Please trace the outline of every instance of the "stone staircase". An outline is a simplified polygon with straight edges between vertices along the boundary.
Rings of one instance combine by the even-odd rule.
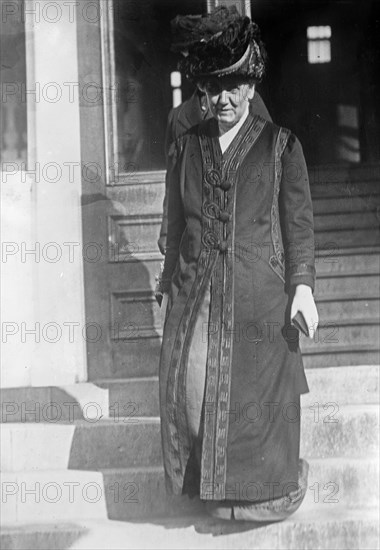
[[[205,517],[200,503],[178,498],[168,499],[164,486],[157,402],[143,392],[144,382],[128,381],[120,385],[116,394],[121,403],[130,403],[132,397],[142,416],[115,416],[114,403],[109,399],[116,387],[99,393],[98,387],[86,383],[83,393],[89,396],[89,403],[96,403],[92,416],[82,417],[83,407],[67,405],[79,402],[72,397],[73,387],[60,388],[61,402],[56,397],[52,408],[48,390],[43,401],[43,389],[39,387],[40,423],[24,410],[12,415],[9,405],[2,426],[2,548],[189,548],[196,547],[219,548],[375,548],[378,505],[378,423],[379,417],[378,370],[376,366],[317,368],[307,371],[311,392],[302,400],[302,455],[310,462],[310,475],[306,499],[301,509],[284,523],[265,525],[251,531],[243,524],[241,531]],[[219,530],[225,531],[225,546],[208,535]],[[68,415],[56,422],[56,411],[76,411],[75,418]],[[26,408],[32,410],[31,390],[25,398]],[[162,530],[167,533],[160,546],[156,541]],[[336,537],[336,546],[330,546],[332,536]],[[140,383],[141,399],[135,390]]]
[[[2,524],[1,547],[5,549],[40,548],[163,548],[338,549],[376,549],[379,544],[378,514],[379,504],[378,434],[379,414],[379,223],[377,206],[380,198],[379,167],[369,171],[318,171],[311,180],[315,212],[318,279],[316,293],[321,323],[315,342],[301,339],[310,392],[302,398],[301,455],[311,463],[306,499],[299,511],[286,521],[274,524],[260,525],[219,521],[205,516],[201,503],[183,498],[170,498],[165,493],[160,437],[157,376],[137,377],[128,372],[124,378],[60,387],[3,389],[1,422]]]
[[[338,168],[324,169],[320,167],[310,171],[310,177],[314,211],[315,229],[317,282],[315,292],[320,318],[320,326],[314,342],[302,338],[301,345],[306,369],[332,365],[379,364],[380,349],[379,332],[380,310],[380,168],[376,165],[371,167],[346,169]]]

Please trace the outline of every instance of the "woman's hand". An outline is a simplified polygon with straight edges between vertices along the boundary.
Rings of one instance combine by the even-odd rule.
[[[162,327],[164,327],[165,321],[166,313],[168,302],[168,293],[164,293],[163,296],[160,309],[161,323]]]
[[[298,311],[302,313],[309,331],[309,338],[313,339],[318,326],[319,318],[311,287],[304,284],[298,284],[296,288],[291,308],[290,317],[292,320]]]

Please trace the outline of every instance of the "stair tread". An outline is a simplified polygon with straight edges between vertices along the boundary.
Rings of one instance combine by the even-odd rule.
[[[336,212],[341,213],[342,211],[340,207],[342,203],[339,201],[349,202],[355,201],[355,199],[359,199],[359,204],[355,204],[354,208],[351,212],[362,212],[361,206],[364,205],[365,209],[371,210],[375,212],[377,204],[373,203],[372,201],[368,201],[368,199],[372,199],[375,197],[380,200],[380,189],[376,189],[376,193],[371,192],[369,193],[359,193],[352,196],[343,195],[339,195],[335,198],[338,198],[339,202],[337,205],[337,209]],[[328,201],[334,197],[332,196],[318,195],[313,196],[313,199],[317,202]]]
[[[160,420],[159,416],[146,416],[120,417],[117,422],[113,417],[104,417],[105,416],[96,420],[95,422],[84,419],[76,419],[71,422],[65,422],[65,421],[54,423],[46,422],[42,423],[26,422],[12,422],[0,424],[1,430],[24,429],[27,431],[36,430],[44,431],[50,429],[51,431],[56,430],[67,430],[67,428],[82,428],[84,427],[90,429],[103,428],[108,425],[117,427],[124,426],[135,426],[143,424],[145,425],[149,424],[154,425],[159,424]]]
[[[51,426],[51,429],[59,430],[69,426],[91,428],[89,429],[103,428],[106,426],[125,426],[158,425],[160,424],[160,416],[134,416],[131,420],[125,421],[125,417],[118,422],[115,422],[113,418],[108,418],[104,417],[98,420],[96,423],[81,419],[77,419],[72,424],[60,423],[53,424],[45,423],[26,423],[20,422],[1,424],[3,430],[9,430],[18,429],[22,427],[27,431],[33,430],[46,430],[47,426]],[[376,403],[349,403],[340,405],[339,410],[348,413],[353,413],[357,414],[358,410],[362,413],[368,413],[379,412],[379,405]]]
[[[116,521],[107,519],[99,520],[84,520],[69,522],[58,523],[55,521],[41,523],[15,524],[7,524],[2,527],[3,532],[25,531],[25,532],[37,530],[49,530],[52,528],[64,529],[79,528],[86,528],[87,526],[106,525],[114,526],[123,530],[125,529],[129,531],[132,527],[145,529],[148,525],[154,528],[154,526],[161,527],[169,526],[174,529],[177,524],[177,528],[184,529],[183,524],[184,519],[196,520],[206,523],[213,523],[219,521],[206,515],[189,516],[168,518],[155,518],[126,521]],[[274,528],[288,524],[293,525],[301,522],[305,523],[343,521],[353,521],[378,520],[378,513],[377,509],[348,509],[344,507],[335,507],[324,510],[319,506],[317,515],[314,508],[300,508],[295,514],[281,522],[261,526],[267,528]]]
[[[359,231],[379,229],[379,226],[376,224],[367,222],[369,223],[367,225],[358,227],[354,224],[350,226],[341,227],[337,226],[331,227],[321,227],[315,228],[315,232],[319,233],[328,232],[333,232],[354,231]]]
[[[373,244],[369,245],[363,243],[355,246],[339,247],[334,248],[330,247],[328,248],[318,247],[318,253],[323,256],[327,255],[331,255],[331,252],[334,251],[334,254],[341,256],[362,254],[365,255],[370,255],[379,254],[380,248]],[[330,243],[336,245],[338,243]]]
[[[45,523],[38,523],[16,524],[18,523],[3,525],[2,528],[2,533],[7,534],[23,532],[25,533],[32,532],[42,532],[46,531],[50,532],[53,528],[62,531],[70,531],[74,529],[77,529],[82,531],[86,529],[83,526],[79,525],[77,521],[69,522],[70,521],[62,522],[58,522],[54,521],[50,522],[46,521]],[[113,520],[105,520],[106,522]]]
[[[304,459],[311,463],[311,462],[316,463],[321,463],[336,464],[336,465],[357,463],[360,464],[365,463],[378,464],[378,458],[374,455],[375,456],[357,457],[338,456],[330,457],[309,457],[305,456]]]
[[[303,354],[308,353],[308,354],[313,353],[313,349],[315,353],[329,353],[352,352],[358,352],[367,351],[371,352],[376,351],[380,351],[380,347],[378,345],[362,344],[344,344],[330,345],[330,343],[328,347],[311,347],[306,350],[301,350]],[[302,337],[301,342],[308,342],[307,337]],[[310,340],[310,345],[314,345],[311,342]]]
[[[84,534],[69,547],[73,549],[105,549],[109,550],[139,548],[199,548],[212,549],[243,548],[280,548],[299,548],[298,543],[306,536],[305,543],[310,542],[310,534],[314,543],[320,539],[318,548],[331,548],[329,534],[336,536],[338,529],[345,542],[347,537],[346,530],[353,531],[357,537],[362,536],[361,531],[370,526],[375,530],[378,524],[378,510],[366,510],[332,509],[320,506],[318,510],[314,508],[301,509],[283,522],[257,525],[244,522],[231,522],[215,519],[200,513],[173,518],[166,518],[150,520],[118,521],[106,519],[99,521],[75,521],[72,525],[66,524],[63,528],[68,531],[72,530]],[[8,526],[3,529],[3,534],[60,532],[62,527],[55,522],[20,526]],[[313,533],[309,533],[309,527],[313,528]],[[319,532],[322,528],[326,529],[325,533]],[[341,548],[353,547],[345,545]]]
[[[366,199],[370,198],[377,197],[380,195],[380,189],[375,189],[369,193],[359,193],[352,196],[343,195],[338,195],[335,197],[332,195],[325,196],[327,195],[316,194],[313,196],[313,200],[318,201],[325,201],[330,199],[337,198],[341,201],[352,201],[356,199]]]
[[[132,377],[124,378],[106,379],[96,380],[92,382],[95,384],[100,382],[107,384],[121,384],[138,383],[142,383],[147,381],[152,382],[158,382],[159,378],[158,376],[152,376],[150,377]],[[313,377],[318,370],[323,376],[327,376],[329,369],[340,370],[342,373],[345,368],[358,370],[361,369],[380,368],[380,365],[376,364],[359,364],[354,367],[349,365],[335,366],[331,365],[330,367],[320,367],[313,369]]]
[[[123,417],[115,422],[115,419],[111,417],[103,417],[95,423],[90,423],[86,420],[79,419],[75,421],[74,425],[80,427],[84,427],[88,428],[93,429],[97,427],[103,427],[107,425],[116,426],[124,425],[125,426],[130,425],[130,426],[134,425],[149,424],[155,425],[160,423],[160,416],[148,416],[144,417],[140,416],[134,416],[132,417]],[[128,418],[127,422],[124,418]]]
[[[380,272],[379,268],[378,270],[370,268],[366,271],[349,272],[347,271],[335,271],[337,272],[329,271],[317,271],[317,280],[322,278],[326,279],[327,278],[354,278],[370,276],[378,276]]]
[[[331,325],[342,326],[375,325],[380,323],[380,318],[376,317],[371,317],[367,318],[356,318],[354,319],[348,318],[332,319],[326,322],[320,321],[318,328],[327,327],[331,327]]]
[[[364,301],[378,301],[380,304],[380,296],[363,296],[359,294],[339,293],[341,294],[322,294],[320,297],[316,292],[316,299],[317,303],[332,302],[341,302]]]
[[[90,384],[94,385],[99,384],[110,384],[115,385],[122,384],[150,382],[157,382],[159,379],[158,375],[153,375],[151,376],[133,376],[122,378],[110,378],[98,379],[92,380],[88,382],[83,382],[76,384],[78,386],[82,384]],[[364,368],[378,368],[380,365],[376,364],[372,364],[362,363],[364,364],[359,364],[354,367],[350,365],[346,365],[338,366],[331,365],[330,367],[320,367],[313,369],[314,372],[319,370],[325,376],[327,369],[337,369],[342,370],[346,368],[353,368],[357,369]],[[357,299],[360,300],[379,300],[379,298],[363,298],[359,296]],[[355,298],[350,297],[346,300],[354,300]],[[40,387],[35,387],[30,389],[37,389]],[[4,391],[8,388],[3,388]]]
[[[321,464],[337,465],[374,464],[378,464],[378,458],[374,455],[369,455],[365,457],[349,457],[342,455],[331,457],[313,457],[303,456],[304,459],[310,463]],[[143,473],[141,474],[151,473],[164,474],[164,466],[154,465],[156,466],[139,466],[133,467],[133,466],[114,468],[100,468],[92,471],[100,473],[120,473],[124,472],[127,474],[134,474]]]
[[[145,376],[143,377],[130,377],[126,378],[104,379],[98,379],[93,381],[94,384],[104,384],[108,385],[113,384],[111,385],[116,385],[120,383],[125,383],[126,381],[131,382],[137,381],[141,382],[145,382],[158,381],[158,376]]]
[[[139,466],[133,467],[133,466],[114,468],[100,468],[96,471],[103,473],[118,473],[122,472],[131,473],[160,473],[164,474],[164,469],[163,465],[154,465],[152,466]]]
[[[342,249],[338,249],[337,252],[338,255],[348,255],[352,254],[355,255],[359,253],[366,255],[376,254],[380,253],[380,245],[367,245],[363,243],[362,245],[353,246]],[[320,254],[327,254],[329,251],[329,249],[320,249]],[[330,252],[331,254],[331,249]]]

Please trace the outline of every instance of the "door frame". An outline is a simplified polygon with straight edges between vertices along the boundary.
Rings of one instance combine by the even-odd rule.
[[[162,183],[165,179],[165,170],[141,171],[135,171],[132,165],[131,170],[126,172],[119,172],[118,168],[120,164],[117,153],[118,149],[117,106],[117,94],[118,94],[115,69],[114,18],[114,0],[108,0],[111,9],[104,10],[100,21],[103,89],[104,121],[105,141],[106,185],[109,186],[150,183]]]

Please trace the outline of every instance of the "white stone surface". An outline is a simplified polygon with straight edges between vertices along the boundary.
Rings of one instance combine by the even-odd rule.
[[[15,243],[15,252],[8,263],[2,265],[4,276],[2,295],[4,302],[2,316],[3,322],[13,323],[14,333],[3,346],[2,387],[37,386],[72,384],[86,379],[85,324],[81,214],[81,164],[78,83],[78,61],[76,23],[70,16],[70,10],[63,10],[60,18],[53,23],[46,17],[36,17],[33,8],[43,14],[49,3],[47,0],[29,0],[26,18],[27,48],[27,89],[37,93],[27,95],[28,125],[28,176],[23,172],[16,172],[1,189],[3,208],[8,213],[2,225],[2,240]],[[35,254],[21,254],[23,246],[35,250]]]

